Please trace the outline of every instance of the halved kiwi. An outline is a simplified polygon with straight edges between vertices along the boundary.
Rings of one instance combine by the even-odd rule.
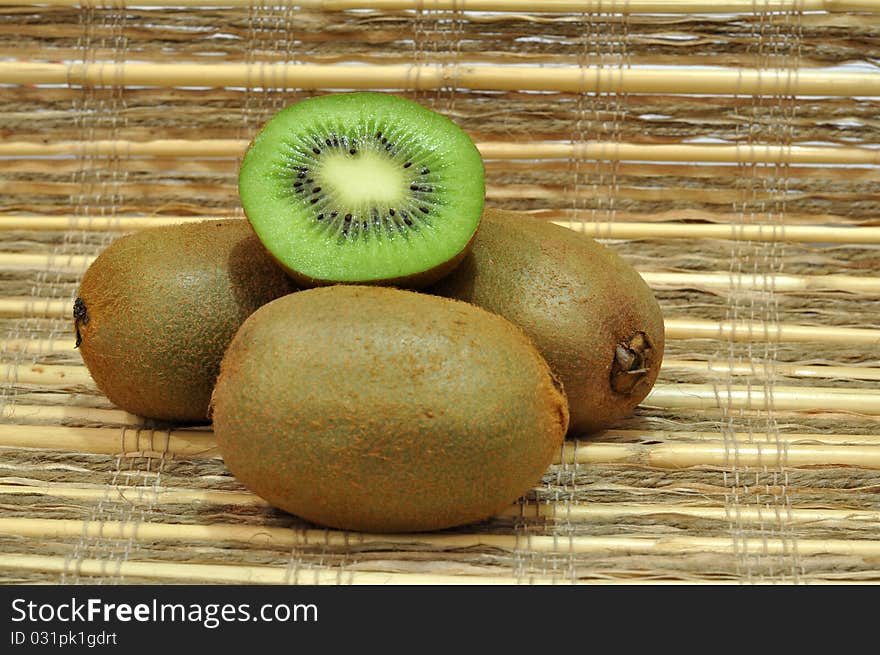
[[[450,119],[419,104],[392,94],[368,92],[317,96],[289,106],[270,119],[250,145],[239,171],[239,191],[243,209],[265,247],[301,286],[341,283],[368,283],[420,288],[451,272],[466,253],[478,227],[485,197],[484,169],[481,156],[468,135]]]

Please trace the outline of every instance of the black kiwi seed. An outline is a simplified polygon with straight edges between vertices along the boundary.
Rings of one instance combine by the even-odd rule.
[[[313,149],[312,147],[312,152],[317,155],[321,154],[321,150],[319,148],[315,147]]]
[[[403,166],[403,168],[408,168],[412,166],[412,162],[406,162]]]
[[[389,215],[393,217],[395,215],[395,211],[392,207],[390,210],[389,208]]]
[[[430,210],[427,207],[421,206],[420,205],[419,210],[422,212],[426,214],[428,214]]]
[[[421,175],[426,175],[430,173],[430,170],[426,167],[421,170]]]
[[[323,220],[325,217],[326,216],[322,213],[321,213],[316,216],[317,221],[318,220]]]
[[[312,192],[313,193],[318,193],[321,191],[321,187],[317,186],[319,187],[313,187]]]

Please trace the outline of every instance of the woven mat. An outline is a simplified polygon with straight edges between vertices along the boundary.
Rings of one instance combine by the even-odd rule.
[[[878,135],[880,4],[864,13],[821,10],[822,3],[718,3],[717,15],[690,0],[648,14],[638,1],[583,3],[583,11],[525,9],[515,0],[485,12],[478,2],[428,3],[400,0],[396,9],[372,10],[369,1],[341,0],[335,10],[247,5],[233,0],[210,3],[212,8],[78,8],[59,3],[0,7],[0,224],[0,315],[4,369],[0,449],[0,581],[7,583],[325,583],[880,582],[880,257]],[[96,390],[74,347],[70,310],[79,279],[93,257],[117,236],[141,227],[210,216],[241,216],[235,188],[239,158],[252,135],[279,108],[317,92],[369,87],[397,92],[453,117],[476,140],[486,161],[489,204],[527,211],[598,236],[625,256],[654,287],[668,323],[666,359],[656,387],[634,416],[604,433],[570,440],[540,484],[508,511],[481,524],[430,534],[385,536],[322,530],[267,506],[228,474],[208,429],[161,429],[114,407]]]

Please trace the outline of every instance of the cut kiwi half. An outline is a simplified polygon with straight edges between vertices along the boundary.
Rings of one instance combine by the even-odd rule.
[[[302,287],[341,283],[361,283],[416,287],[428,285],[450,272],[465,256],[479,224],[485,196],[484,168],[481,156],[468,135],[450,119],[419,104],[393,94],[366,92],[318,96],[290,105],[271,118],[251,143],[239,170],[239,192],[244,212],[267,250]]]

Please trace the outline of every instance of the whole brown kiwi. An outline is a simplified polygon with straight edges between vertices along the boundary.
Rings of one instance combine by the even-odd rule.
[[[262,304],[296,290],[289,278],[267,253],[246,219],[228,219],[203,221],[150,228],[116,239],[96,258],[83,277],[74,306],[74,325],[78,349],[98,388],[117,406],[139,416],[181,423],[208,423],[208,406],[224,350],[245,318]]]
[[[536,484],[558,454],[569,421],[565,397],[546,363],[524,332],[503,318],[466,303],[410,291],[372,286],[337,285],[298,292],[264,305],[244,322],[224,357],[213,399],[214,434],[226,465],[241,483],[276,507],[326,527],[375,532],[399,532],[434,530],[482,520],[505,508]]]
[[[432,293],[467,301],[499,314],[521,327],[533,340],[563,383],[571,413],[570,434],[597,432],[628,416],[650,391],[658,375],[664,351],[664,327],[661,309],[652,291],[634,268],[613,250],[580,233],[524,213],[487,208],[469,254],[453,272],[428,290]]]

